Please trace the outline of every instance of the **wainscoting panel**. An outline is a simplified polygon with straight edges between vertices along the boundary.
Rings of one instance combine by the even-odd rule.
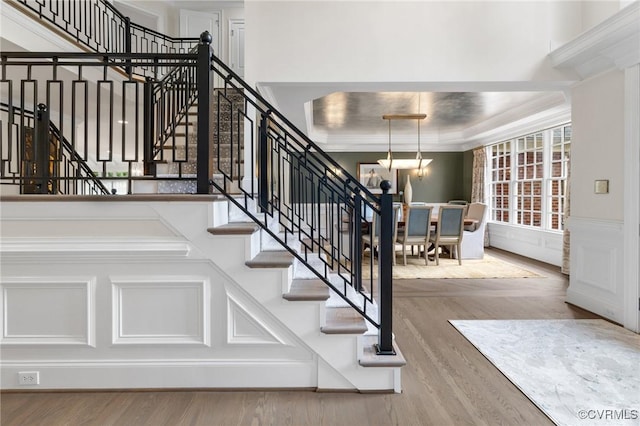
[[[136,388],[311,388],[318,386],[318,356],[300,335],[290,329],[289,319],[296,327],[314,331],[312,338],[323,337],[334,351],[342,352],[341,346],[332,343],[338,337],[319,335],[318,307],[302,304],[293,304],[282,299],[283,278],[290,278],[282,273],[249,269],[244,263],[252,249],[244,242],[236,244],[216,240],[208,231],[213,221],[211,202],[80,202],[10,203],[0,211],[2,222],[23,221],[10,237],[0,234],[0,388],[22,390]],[[67,229],[76,220],[85,224],[70,237],[53,235],[33,237],[26,220],[44,223],[39,229],[58,229],[62,222]],[[102,230],[102,219],[106,228],[114,229],[126,221],[128,232],[138,224],[142,227],[131,236],[117,234],[113,238],[101,231],[99,236],[91,236],[85,221]],[[19,383],[19,374],[26,371],[39,373],[39,383],[26,385]],[[247,291],[238,283],[239,277],[257,284],[256,295]],[[265,298],[274,302],[276,315],[262,304]]]
[[[269,329],[269,326],[256,317],[246,308],[239,302],[230,295],[228,295],[227,312],[228,316],[227,321],[227,344],[284,344],[283,340],[276,336],[275,331]]]
[[[571,232],[571,268],[570,285],[567,291],[567,302],[571,303],[620,323],[624,321],[623,250],[623,222],[605,221],[586,218],[570,217],[569,228]]]
[[[190,344],[210,345],[209,321],[210,313],[209,280],[205,277],[182,277],[153,276],[143,278],[111,277],[112,289],[113,344]]]
[[[95,277],[57,277],[53,279],[46,277],[28,278],[8,277],[3,279],[0,285],[2,299],[0,304],[3,308],[0,322],[2,333],[0,344],[5,345],[72,345],[95,346]]]
[[[562,233],[543,231],[525,227],[496,223],[488,223],[489,233],[489,242],[491,246],[554,265],[561,266],[562,262]]]

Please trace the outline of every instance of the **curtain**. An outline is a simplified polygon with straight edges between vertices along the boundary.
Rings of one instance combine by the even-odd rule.
[[[565,182],[565,199],[563,215],[563,239],[561,272],[566,275],[570,275],[570,232],[567,225],[567,222],[570,215],[570,166],[570,156],[567,160],[567,176]]]
[[[485,203],[485,179],[486,157],[486,151],[484,147],[474,149],[473,154],[472,184],[471,203]],[[489,238],[488,227],[485,227],[484,244],[485,248],[489,246]],[[490,213],[484,213],[488,215]]]
[[[486,160],[486,152],[484,147],[474,149],[473,154],[472,188],[471,202],[484,203],[485,185],[484,181]]]

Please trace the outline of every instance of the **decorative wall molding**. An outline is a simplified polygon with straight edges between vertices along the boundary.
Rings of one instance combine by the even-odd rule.
[[[624,236],[623,231],[623,222],[575,217],[569,217],[568,226],[571,232],[571,268],[570,285],[567,291],[567,302],[571,303],[596,313],[621,324],[624,316],[623,247]]]
[[[531,258],[557,266],[561,266],[562,260],[562,233],[538,230],[521,226],[512,225],[493,222],[488,222],[490,246],[505,250]]]
[[[52,278],[48,276],[22,277],[3,277],[0,286],[1,291],[0,310],[0,328],[2,332],[0,339],[0,345],[74,345],[96,347],[96,277],[74,276]]]
[[[207,230],[216,221],[211,203],[177,202],[113,202],[107,210],[114,215],[104,219],[111,224],[119,218],[157,217],[175,231],[175,238],[144,239],[140,237],[91,240],[85,236],[30,239],[21,234],[13,238],[2,238],[2,285],[13,284],[12,277],[34,277],[37,282],[69,282],[68,271],[73,268],[84,286],[92,278],[91,310],[83,307],[88,303],[75,288],[57,319],[65,320],[65,312],[90,312],[91,330],[81,342],[46,346],[42,339],[30,341],[26,344],[3,344],[0,389],[26,389],[18,384],[18,371],[40,371],[40,383],[36,389],[184,388],[314,388],[321,385],[326,389],[399,390],[399,368],[391,372],[386,368],[361,368],[353,335],[327,335],[320,333],[320,303],[289,303],[281,298],[291,281],[292,267],[283,271],[251,269],[244,264],[249,254],[260,250],[261,233],[231,238],[211,235]],[[105,216],[104,202],[46,202],[47,208],[40,208],[39,203],[15,201],[2,206],[2,220],[24,217],[55,227],[57,220],[68,221],[93,215]],[[152,242],[176,244],[181,251],[164,256],[162,247],[157,251]],[[0,318],[16,319],[20,325],[29,323],[3,310]],[[9,337],[14,338],[24,331],[9,328]],[[133,256],[126,246],[130,243],[139,247]],[[50,298],[37,303],[43,306],[57,300]],[[40,244],[48,245],[46,250],[37,251]]]
[[[210,285],[208,277],[170,276],[161,275],[144,277],[111,277],[112,291],[112,344],[117,345],[195,345],[210,346]]]
[[[549,53],[552,65],[559,68],[573,69],[583,78],[592,76],[612,68],[624,69],[640,62],[640,2],[636,1],[632,3],[601,23],[583,33],[571,41]]]
[[[150,239],[142,240],[133,238],[129,239],[125,238],[96,239],[50,238],[45,239],[33,238],[3,238],[0,247],[0,256],[5,260],[32,260],[36,258],[46,257],[51,260],[58,260],[64,262],[75,262],[79,259],[130,259],[134,257],[152,257],[156,258],[177,257],[186,257],[190,252],[190,244],[182,241],[158,239]]]
[[[227,343],[232,345],[237,344],[285,344],[284,340],[278,337],[276,333],[266,324],[258,318],[253,315],[237,300],[228,294],[227,305]]]

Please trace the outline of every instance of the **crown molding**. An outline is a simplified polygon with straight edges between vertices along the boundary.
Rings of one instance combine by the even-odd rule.
[[[592,76],[613,68],[624,69],[640,62],[640,1],[635,1],[599,24],[581,34],[573,40],[554,50],[549,55],[552,65],[557,68],[572,69],[583,78]]]
[[[571,106],[569,97],[566,93],[554,92],[542,95],[531,101],[489,119],[465,130],[462,147],[464,150],[510,138],[548,127],[567,122],[571,120]]]
[[[515,121],[499,127],[494,128],[481,134],[477,134],[474,138],[467,139],[465,143],[461,145],[461,150],[465,151],[481,146],[510,139],[541,130],[557,126],[571,121],[571,107],[569,103],[566,103],[529,116],[523,119]]]

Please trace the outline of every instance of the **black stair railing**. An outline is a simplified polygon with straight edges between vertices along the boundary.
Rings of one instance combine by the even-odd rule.
[[[19,185],[21,193],[41,193],[75,195],[106,195],[110,193],[106,186],[99,180],[95,178],[94,173],[89,166],[77,153],[49,118],[48,110],[44,104],[38,104],[37,113],[1,102],[0,107],[0,123],[6,123],[3,141],[14,139],[23,140],[23,145],[0,143],[0,175],[9,178],[0,180],[1,184],[12,184]],[[11,155],[12,148],[16,155]]]
[[[168,36],[133,22],[110,3],[104,0],[6,0],[10,4],[18,4],[23,8],[35,14],[38,18],[47,22],[65,33],[76,42],[95,52],[102,53],[138,53],[145,54],[149,53],[174,54],[187,53],[198,44],[198,38],[177,38]],[[169,65],[160,67],[151,65],[140,65],[135,68],[135,74],[146,77],[160,78],[173,67]],[[124,64],[123,68],[128,72],[133,71],[129,64]]]
[[[391,231],[393,227],[392,196],[387,192],[391,184],[385,180],[381,185],[382,193],[379,197],[372,193],[321,149],[211,52],[206,32],[201,38],[199,58],[207,55],[212,59],[209,67],[198,68],[198,101],[199,109],[205,95],[211,93],[201,86],[201,82],[224,81],[223,87],[216,89],[208,103],[214,111],[198,116],[198,138],[204,153],[213,145],[213,178],[209,181],[215,191],[227,195],[230,201],[247,215],[299,260],[301,265],[327,284],[338,297],[361,314],[378,332],[378,354],[393,354],[392,331],[392,270],[393,244]],[[362,232],[374,215],[380,221],[382,231],[379,236]],[[371,258],[367,266],[363,261],[364,246],[370,247]],[[373,256],[377,250],[379,256],[376,269]],[[212,116],[212,123],[201,122]]]
[[[145,115],[147,121],[150,126],[150,133],[144,138],[150,138],[145,143],[152,148],[147,161],[151,163],[158,161],[163,162],[167,160],[177,164],[187,163],[189,156],[189,142],[195,138],[197,130],[192,127],[194,120],[190,120],[189,114],[197,99],[196,68],[187,62],[177,63],[161,80],[147,79],[144,87],[148,92],[145,96],[150,98],[144,102],[149,102],[149,110]],[[192,56],[197,54],[197,46],[191,52]]]
[[[181,94],[174,88],[170,90],[172,101],[163,103],[162,109],[153,109],[153,102],[145,103],[147,92],[153,95],[154,80],[142,80],[130,74],[120,72],[123,66],[154,68],[173,67],[179,62],[181,71],[175,75],[195,75],[197,54],[119,54],[24,52],[3,52],[0,56],[0,100],[10,107],[22,110],[35,110],[39,104],[46,105],[51,119],[56,125],[62,138],[67,140],[76,162],[85,161],[95,175],[83,174],[75,180],[87,182],[97,178],[117,193],[156,192],[195,192],[196,173],[195,168],[195,154],[187,150],[185,159],[165,154],[164,161],[172,160],[193,163],[192,175],[159,172],[145,168],[145,161],[161,163],[153,158],[154,138],[145,146],[147,133],[153,135],[171,130],[172,125],[147,129],[147,124],[171,122],[170,114],[177,115],[185,104],[193,101],[193,88],[186,90]],[[1,184],[16,184],[16,176],[25,177],[23,169],[17,169],[26,141],[23,129],[22,116],[15,121],[8,118],[0,121],[1,163],[0,178]],[[164,107],[169,110],[163,121],[152,116],[165,114]],[[176,80],[173,85],[177,87],[181,82]]]

